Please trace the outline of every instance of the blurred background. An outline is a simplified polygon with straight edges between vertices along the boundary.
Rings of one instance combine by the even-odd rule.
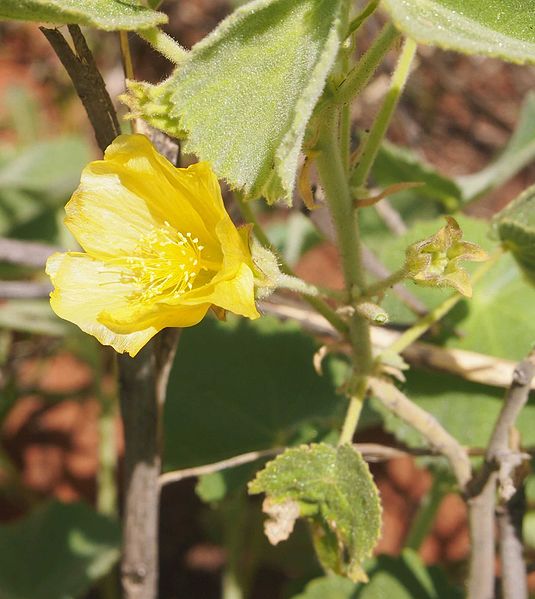
[[[41,32],[33,24],[1,23],[0,28],[0,238],[38,242],[29,254],[13,261],[0,241],[0,526],[0,567],[15,555],[27,555],[27,564],[37,559],[32,577],[47,572],[46,547],[31,547],[35,527],[44,526],[44,512],[57,509],[58,526],[50,527],[50,546],[58,529],[72,521],[103,533],[83,550],[93,559],[90,564],[65,552],[65,567],[81,568],[83,584],[72,592],[75,596],[114,597],[106,582],[94,582],[117,558],[117,529],[107,527],[83,506],[95,507],[105,518],[117,512],[116,483],[120,476],[121,431],[115,403],[113,354],[51,313],[44,291],[48,283],[41,265],[49,246],[71,248],[76,246],[62,224],[64,204],[77,185],[82,167],[99,155],[87,118],[66,74]],[[411,147],[446,175],[458,176],[482,169],[507,142],[517,121],[524,96],[535,87],[535,69],[423,47],[388,136],[391,141]],[[161,599],[218,598],[221,574],[228,562],[225,522],[210,506],[217,497],[217,481],[205,482],[208,504],[192,479],[165,487],[161,500]],[[266,208],[261,216],[272,237],[305,280],[341,289],[343,285],[335,247],[314,232],[298,207],[294,209]],[[384,531],[378,552],[396,555],[402,546],[421,498],[429,489],[432,477],[408,457],[372,466],[384,504]],[[251,598],[257,599],[292,596],[317,571],[303,530],[288,545],[272,550],[262,538],[260,525],[254,551],[260,558],[260,567],[253,575]],[[458,496],[448,493],[441,503],[435,525],[419,550],[427,564],[441,564],[454,576],[462,576],[469,543],[464,505]],[[164,2],[161,8],[171,19],[166,31],[188,48],[206,35],[237,4],[221,0],[185,0]],[[85,32],[113,99],[124,90],[124,79],[117,34]],[[535,180],[534,164],[469,208],[472,215],[487,219]],[[170,73],[171,65],[138,38],[130,36],[136,78],[158,83]],[[367,127],[386,88],[395,56],[390,56],[352,111],[359,128]],[[393,441],[379,426],[371,426],[359,437],[363,441]],[[215,418],[209,435],[224,446],[224,423]],[[25,535],[10,527],[27,514],[36,514]],[[382,23],[374,18],[358,41],[364,47]],[[60,597],[56,583],[31,599]],[[216,378],[209,370],[190,380],[191,389],[206,376],[215,384]],[[193,360],[183,367],[185,378],[201,366]],[[311,346],[289,348],[307,358]],[[257,503],[250,517],[257,522],[262,518]],[[173,415],[184,422],[188,414],[178,409]],[[188,466],[187,457],[175,465],[171,456],[169,466]],[[196,340],[187,336],[184,343],[194,349]],[[245,332],[241,343],[255,345]],[[204,335],[213,334],[211,323],[206,324]],[[73,512],[63,506],[73,501]]]

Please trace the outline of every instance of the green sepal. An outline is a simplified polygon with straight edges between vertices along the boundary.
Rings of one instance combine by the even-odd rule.
[[[446,225],[435,234],[428,238],[412,244],[406,249],[406,259],[405,266],[408,278],[421,285],[439,287],[452,287],[464,296],[471,297],[472,291],[469,275],[459,264],[464,261],[484,261],[488,259],[487,253],[476,244],[462,240],[462,231],[455,219],[446,215]]]

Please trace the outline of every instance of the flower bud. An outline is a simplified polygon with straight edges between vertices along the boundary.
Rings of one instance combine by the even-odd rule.
[[[409,246],[406,251],[406,261],[405,266],[408,278],[412,279],[416,284],[427,286],[442,287],[447,286],[452,287],[464,296],[471,297],[472,291],[469,275],[459,264],[463,261],[485,261],[488,257],[487,253],[476,244],[462,240],[462,231],[455,219],[446,215],[447,224],[432,236]]]

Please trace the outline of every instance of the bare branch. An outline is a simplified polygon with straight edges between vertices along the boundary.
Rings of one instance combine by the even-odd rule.
[[[479,495],[468,499],[470,538],[471,536],[471,547],[468,584],[468,599],[494,599],[494,589],[495,535],[494,527],[495,505],[496,474],[492,474],[487,480],[485,485]]]
[[[523,555],[524,549],[522,539],[522,525],[525,508],[525,498],[524,491],[521,487],[511,499],[498,509],[498,531],[500,543],[502,598],[507,599],[528,599],[527,571]]]
[[[369,387],[373,394],[393,413],[420,433],[430,446],[434,448],[448,459],[460,488],[464,489],[471,477],[471,466],[468,454],[455,438],[449,434],[433,416],[412,402],[398,389],[392,384],[385,380],[372,377],[369,381]]]
[[[514,362],[465,350],[445,348],[422,342],[415,342],[402,352],[403,358],[410,364],[450,373],[476,383],[504,388],[509,385],[515,368]],[[326,335],[338,340],[339,336],[332,326],[320,315],[313,311],[300,305],[279,302],[276,296],[272,296],[269,301],[260,302],[260,309],[265,313],[274,315],[281,319],[291,319],[300,323],[306,330],[319,335]],[[390,346],[400,336],[400,332],[384,327],[371,327],[372,343],[377,349],[384,349]],[[535,388],[534,380],[531,388]]]
[[[115,110],[100,73],[97,68],[92,54],[79,27],[75,25],[69,25],[68,28],[74,44],[75,53],[58,29],[40,28],[52,47],[68,73],[83,104],[93,128],[100,149],[104,151],[120,133],[120,129]]]
[[[505,599],[523,599],[527,597],[526,582],[526,570],[522,554],[522,545],[518,528],[514,526],[512,509],[515,502],[515,489],[512,477],[515,470],[522,461],[524,454],[519,453],[512,445],[512,434],[517,417],[527,401],[535,371],[535,351],[529,357],[518,364],[514,371],[511,384],[506,394],[503,407],[499,415],[485,454],[485,462],[479,473],[467,486],[466,492],[468,499],[470,528],[472,539],[472,547],[468,587],[470,599],[492,599],[494,590],[494,555],[495,545],[494,532],[496,497],[496,486],[499,481],[502,499],[505,501],[498,519],[500,529],[502,564],[502,581],[503,595]]]
[[[38,268],[43,268],[48,257],[53,253],[60,250],[60,248],[42,243],[3,238],[0,237],[0,262],[5,262],[13,264]]]
[[[476,496],[485,485],[487,479],[495,470],[499,469],[499,480],[503,499],[508,500],[514,492],[514,487],[511,480],[512,473],[522,459],[522,455],[511,446],[511,434],[514,429],[516,420],[521,410],[527,402],[533,379],[535,375],[535,352],[532,352],[529,357],[518,364],[513,373],[511,384],[506,394],[502,409],[497,419],[493,433],[489,442],[485,458],[485,462],[480,472],[470,483],[468,490],[469,497]]]
[[[161,486],[191,478],[213,473],[247,464],[263,458],[275,456],[283,452],[286,448],[280,447],[263,450],[249,452],[210,464],[164,473],[159,478],[159,485]],[[362,454],[365,460],[369,462],[379,462],[409,456],[419,456],[424,455],[429,456],[438,455],[425,449],[413,449],[407,450],[370,443],[357,443],[352,446]],[[480,455],[483,450],[474,450],[480,452]]]
[[[400,214],[391,204],[387,199],[385,199],[375,205],[375,209],[386,225],[395,235],[400,236],[405,234],[408,229]]]
[[[0,281],[0,300],[9,299],[35,299],[48,297],[52,289],[51,285],[48,283],[44,283],[28,281]]]

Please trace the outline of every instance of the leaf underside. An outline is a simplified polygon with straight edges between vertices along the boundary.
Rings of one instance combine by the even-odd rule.
[[[535,13],[533,0],[517,0],[513,1],[496,0],[383,0],[383,5],[398,28],[405,34],[420,43],[433,45],[467,54],[480,54],[498,58],[515,63],[535,63]]]
[[[0,5],[0,19],[9,19],[58,24],[76,24],[90,26],[108,31],[121,30],[135,30],[151,28],[168,22],[168,17],[163,13],[152,10],[140,5],[136,0],[77,0],[1,0]]]

